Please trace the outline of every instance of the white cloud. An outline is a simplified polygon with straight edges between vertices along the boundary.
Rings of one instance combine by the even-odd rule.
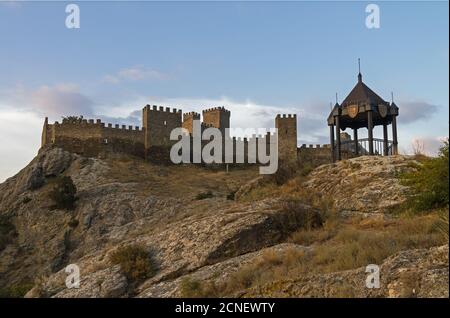
[[[418,151],[429,156],[438,156],[439,148],[443,145],[443,141],[448,137],[440,136],[442,137],[427,136],[423,137],[423,136],[412,137],[411,143],[407,149],[408,153],[412,154],[416,151]]]
[[[41,131],[44,120],[32,112],[23,112],[12,110],[5,111],[0,109],[0,121],[3,123],[0,126],[0,155],[0,182],[13,175],[26,166],[33,158],[37,153],[40,146]]]
[[[73,115],[84,115],[89,116],[93,114],[94,103],[91,99],[80,92],[77,85],[69,83],[63,83],[53,86],[42,86],[36,89],[27,89],[22,86],[18,86],[11,90],[1,92],[0,95],[10,107],[16,110],[21,110],[32,111],[43,116],[48,116],[54,118],[58,118],[62,116]]]
[[[324,115],[312,112],[309,107],[283,107],[272,105],[261,104],[250,100],[242,101],[238,101],[225,97],[215,99],[203,98],[171,98],[151,96],[152,97],[138,97],[132,102],[124,103],[115,107],[110,107],[103,109],[103,113],[110,118],[118,117],[123,118],[133,119],[141,118],[141,110],[143,106],[147,104],[180,109],[184,112],[196,111],[201,114],[203,109],[222,106],[231,111],[230,126],[233,128],[274,128],[274,120],[277,114],[297,114],[299,143],[328,143],[328,129]]]
[[[110,74],[104,76],[102,81],[108,83],[117,84],[124,81],[133,81],[156,80],[165,80],[170,79],[169,75],[153,69],[148,69],[141,65],[122,69],[117,72],[117,73],[112,75]]]

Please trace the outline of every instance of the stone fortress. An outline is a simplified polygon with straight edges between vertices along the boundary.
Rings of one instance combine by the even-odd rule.
[[[49,123],[47,118],[45,118],[42,134],[41,147],[52,145],[60,147],[68,151],[90,157],[103,157],[113,154],[127,154],[143,158],[158,163],[168,163],[170,148],[177,140],[170,140],[170,133],[175,128],[183,127],[192,135],[195,119],[200,121],[201,115],[195,112],[182,113],[180,109],[146,105],[142,110],[142,127],[134,126],[105,124],[99,119],[85,119],[78,117],[71,117],[63,118],[62,122]],[[276,115],[275,126],[278,130],[278,151],[280,159],[287,160],[297,160],[297,115]],[[202,111],[201,130],[211,127],[218,128],[225,137],[225,128],[230,128],[231,112],[223,107],[216,107]],[[257,163],[247,156],[249,144],[256,143],[258,138],[263,138],[267,145],[274,136],[268,132],[265,136],[253,136],[248,138],[230,137],[236,150],[236,142],[244,143],[245,163]],[[268,145],[265,152],[269,151]]]
[[[224,137],[232,139],[234,156],[237,145],[243,145],[245,163],[257,163],[255,157],[250,155],[249,146],[257,145],[260,137],[266,144],[266,154],[270,153],[268,144],[276,137],[268,132],[265,136],[254,136],[247,138],[238,138],[225,135],[225,129],[230,128],[231,112],[223,107],[217,107],[203,110],[201,115],[195,112],[182,113],[179,109],[146,105],[142,110],[142,127],[106,124],[99,119],[85,119],[77,117],[64,117],[62,122],[48,123],[48,118],[45,118],[42,134],[42,147],[54,145],[75,153],[90,157],[104,157],[113,154],[124,154],[136,156],[157,163],[170,163],[170,147],[178,141],[169,139],[173,129],[183,127],[193,136],[194,121],[201,121],[201,131],[209,127],[218,128]],[[392,102],[386,102],[363,83],[359,72],[357,84],[340,106],[337,102],[327,120],[330,130],[330,144],[322,145],[307,145],[297,146],[297,114],[278,114],[275,119],[275,128],[277,128],[278,148],[278,159],[282,161],[314,166],[360,155],[388,155],[397,154],[397,137],[396,118],[398,114],[398,107]],[[383,139],[373,138],[372,130],[374,125],[383,125]],[[357,133],[358,128],[368,129],[369,138],[359,140]],[[392,124],[393,134],[393,141],[388,140],[387,125]],[[354,139],[348,134],[341,131],[348,127],[353,129]],[[238,162],[235,156],[232,162]],[[226,162],[223,156],[221,162]]]

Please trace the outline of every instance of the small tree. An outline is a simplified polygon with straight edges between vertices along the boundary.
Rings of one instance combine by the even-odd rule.
[[[113,264],[119,264],[122,272],[127,278],[131,282],[138,282],[146,279],[153,276],[156,272],[156,266],[151,254],[145,246],[138,244],[132,244],[134,245],[124,246],[119,248],[111,254],[110,259]]]
[[[415,171],[405,174],[402,181],[406,185],[410,186],[413,192],[413,196],[408,201],[409,207],[417,211],[424,211],[436,208],[448,207],[449,201],[449,143],[447,138],[439,152],[439,156],[435,158],[430,158],[422,162]]]
[[[62,117],[63,124],[64,123],[71,123],[73,124],[82,122],[83,118],[83,116],[79,115],[81,116],[72,116]]]
[[[53,188],[49,195],[54,202],[56,208],[65,209],[74,209],[74,204],[76,200],[76,194],[77,190],[75,186],[71,177],[69,176],[64,176],[57,179]]]

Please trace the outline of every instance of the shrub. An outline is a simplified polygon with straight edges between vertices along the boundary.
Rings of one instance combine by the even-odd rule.
[[[210,191],[206,191],[208,192],[204,192],[197,194],[196,199],[197,200],[201,200],[209,198],[212,198],[214,196],[212,192]]]
[[[196,279],[190,277],[186,277],[181,280],[180,287],[180,293],[181,297],[190,298],[199,298],[218,297],[219,291],[215,283],[208,281],[202,282]]]
[[[450,240],[449,239],[449,210],[447,209],[445,209],[440,212],[439,219],[436,223],[435,225],[438,231],[442,234],[446,241]]]
[[[79,221],[77,219],[73,218],[72,219],[68,221],[67,225],[72,228],[76,228],[79,224]]]
[[[81,123],[83,119],[83,116],[68,116],[66,117],[62,117],[62,122],[65,123],[70,123],[74,124]]]
[[[226,197],[228,201],[229,200],[235,200],[235,193],[238,191],[232,191],[228,193]]]
[[[25,204],[29,203],[29,202],[33,200],[29,197],[24,197],[22,203]]]
[[[134,282],[138,282],[146,279],[153,276],[156,272],[156,266],[149,252],[145,247],[141,245],[136,244],[123,247],[121,247],[111,254],[110,259],[112,263],[120,265],[122,273],[126,276],[129,281]]]
[[[22,284],[17,284],[5,287],[0,288],[0,298],[23,298],[26,293],[32,288],[33,288],[33,284],[27,283],[20,283]]]
[[[322,216],[319,211],[315,209],[305,205],[302,201],[295,199],[285,201],[282,205],[282,209],[284,213],[287,217],[287,222],[294,226],[298,229],[309,230],[319,228],[323,226],[324,221]]]
[[[2,215],[0,217],[0,251],[1,251],[10,243],[11,243],[12,239],[17,235],[15,227],[11,222],[9,217]]]
[[[448,207],[449,201],[449,176],[448,171],[449,160],[448,156],[449,148],[448,138],[440,149],[438,158],[428,158],[418,165],[416,170],[401,175],[401,180],[404,185],[410,186],[413,193],[406,203],[407,208],[417,212],[430,210],[443,207]]]
[[[54,203],[56,208],[65,209],[74,209],[74,204],[76,200],[76,194],[77,190],[70,176],[64,176],[57,179],[54,186],[49,195],[51,199],[52,199]]]

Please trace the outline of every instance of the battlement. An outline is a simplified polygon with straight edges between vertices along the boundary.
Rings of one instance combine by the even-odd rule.
[[[308,144],[302,144],[300,148],[303,149],[331,149],[330,144],[312,144],[306,145]]]
[[[215,107],[203,110],[202,109],[202,113],[214,112],[218,112],[217,111],[225,113],[230,114],[230,111],[226,109],[222,106],[223,107]]]
[[[292,119],[296,118],[296,114],[277,114],[276,118],[278,119],[281,118],[292,118]]]
[[[238,137],[229,136],[231,112],[223,107],[213,107],[202,111],[203,117],[201,122],[201,114],[194,111],[183,113],[181,109],[152,105],[147,104],[142,109],[142,127],[129,125],[105,123],[98,119],[87,119],[75,117],[65,117],[61,123],[57,121],[50,125],[46,117],[42,134],[42,146],[52,144],[72,152],[91,157],[102,156],[107,153],[118,153],[129,154],[166,163],[170,161],[169,155],[171,146],[178,141],[169,139],[173,129],[182,127],[189,131],[192,139],[195,120],[200,121],[201,132],[209,128],[216,128],[220,130],[224,139],[223,143],[229,146],[227,142],[232,141],[234,149],[241,148],[247,163],[256,163],[254,150],[261,146],[261,141],[269,149],[268,145],[278,140],[278,152],[281,159],[286,160],[297,160],[299,151],[305,150],[305,154],[309,155],[314,151],[325,149],[326,146],[306,147],[306,144],[297,149],[296,114],[278,114],[275,120],[275,128],[278,128],[278,133],[267,131],[262,134],[254,134],[250,136]],[[202,141],[202,145],[207,144]]]
[[[181,109],[167,107],[159,106],[155,105],[151,106],[148,104],[144,107],[145,110],[150,111],[158,112],[171,113],[180,113],[181,115]]]
[[[194,111],[190,112],[188,112],[183,114],[183,118],[186,119],[190,118],[195,119],[200,119],[200,114]]]
[[[117,129],[125,131],[143,131],[143,128],[138,126],[113,124],[109,123],[105,123],[100,120],[102,119],[82,119],[78,121],[70,121],[67,119],[63,119],[61,123],[59,121],[55,121],[53,125],[58,126],[66,126],[70,127],[79,126],[85,128],[102,128]],[[47,125],[52,126],[52,123]]]
[[[213,128],[214,126],[212,124],[203,122],[201,124],[201,128],[204,129],[209,128]]]

